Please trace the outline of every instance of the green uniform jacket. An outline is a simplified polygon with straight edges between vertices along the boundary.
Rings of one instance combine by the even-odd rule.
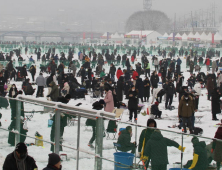
[[[118,150],[120,150],[124,152],[125,151],[127,151],[127,148],[135,146],[134,147],[136,146],[134,144],[129,141],[131,141],[131,137],[129,132],[126,130],[122,130],[117,142],[117,143],[121,145],[121,147],[118,147]]]
[[[150,138],[150,139],[146,144],[146,146],[144,152],[144,156],[148,156],[151,161],[151,165],[154,166],[152,165],[168,164],[168,157],[167,146],[173,146],[177,148],[179,147],[179,145],[178,143],[167,138],[164,138],[160,132],[153,132]]]
[[[198,160],[196,166],[191,170],[206,170],[208,166],[208,159],[207,154],[206,143],[204,141],[200,141],[202,142],[199,142],[193,145],[194,149],[194,153],[198,155],[199,155]]]
[[[144,129],[141,133],[139,140],[138,152],[141,152],[143,147],[145,148],[146,144],[149,140],[151,136],[155,129]],[[145,137],[145,146],[143,146],[143,143]]]

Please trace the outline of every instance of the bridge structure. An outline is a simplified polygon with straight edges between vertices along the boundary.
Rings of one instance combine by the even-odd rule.
[[[76,32],[66,31],[62,32],[56,31],[6,31],[8,30],[2,31],[0,29],[0,38],[3,42],[5,38],[6,37],[22,37],[24,42],[27,40],[27,37],[34,37],[36,42],[41,42],[41,38],[45,37],[56,38],[61,38],[61,42],[65,42],[63,41],[67,38],[72,40],[72,42],[78,42],[81,38],[84,39],[89,39],[87,38],[94,39],[99,39],[102,35],[102,33],[96,32]]]

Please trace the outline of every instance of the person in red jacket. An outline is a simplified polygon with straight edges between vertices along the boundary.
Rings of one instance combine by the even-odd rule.
[[[133,74],[132,77],[133,81],[133,85],[135,85],[136,84],[136,80],[138,76],[139,76],[137,71],[133,70]]]
[[[205,62],[207,69],[207,71],[210,71],[210,59],[208,57]]]
[[[117,78],[118,80],[120,76],[124,74],[123,73],[120,67],[119,67],[116,73]]]
[[[135,58],[132,54],[131,59],[132,64],[134,64]]]

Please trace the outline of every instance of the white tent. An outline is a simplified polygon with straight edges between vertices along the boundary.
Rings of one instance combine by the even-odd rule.
[[[166,32],[162,37],[168,37],[169,36]]]
[[[173,33],[172,33],[167,37],[173,37]]]
[[[178,32],[175,37],[182,37]]]
[[[188,38],[194,38],[194,35],[191,31],[189,35],[188,33]]]
[[[182,40],[186,41],[188,37],[185,33],[182,35]]]
[[[111,35],[111,39],[118,39],[122,37],[116,32],[116,33]]]
[[[221,41],[222,40],[222,36],[218,33],[217,32],[214,36],[214,40],[217,41]]]
[[[206,41],[207,40],[207,36],[205,32],[203,32],[200,37],[201,41]]]
[[[212,33],[209,33],[206,37],[207,42],[208,41],[212,41]]]
[[[194,38],[200,39],[201,35],[197,32],[196,33],[194,36]]]
[[[130,35],[137,35],[142,36],[140,35],[145,36],[150,34],[155,31],[143,30],[145,31],[136,31],[134,30],[130,32],[124,35],[127,35],[125,36]]]

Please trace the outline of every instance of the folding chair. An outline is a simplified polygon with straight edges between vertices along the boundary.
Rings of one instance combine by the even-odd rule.
[[[107,138],[106,139],[116,140],[117,129],[116,131],[117,127],[116,122],[111,120],[110,120],[108,124],[108,126],[106,130]],[[113,138],[110,137],[110,134],[114,135],[113,136]]]
[[[116,151],[117,153],[118,151],[117,147],[121,147],[121,145],[115,142],[113,142],[114,148]]]

